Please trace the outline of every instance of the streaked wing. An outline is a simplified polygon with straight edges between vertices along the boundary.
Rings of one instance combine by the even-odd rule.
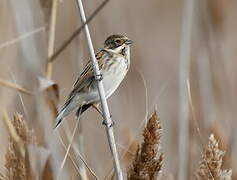
[[[73,87],[78,89],[81,85],[81,83],[83,83],[87,77],[94,76],[93,72],[93,68],[91,60],[90,61],[89,60],[83,69],[78,78],[74,84]],[[101,70],[101,66],[103,65],[103,55],[105,55],[106,51],[102,49],[102,50],[100,51],[96,54],[96,58],[98,62],[99,67]]]
[[[88,62],[83,69],[75,83],[74,83],[72,92],[70,93],[68,98],[65,104],[65,105],[70,103],[71,99],[78,93],[81,91],[85,90],[85,91],[90,89],[90,85],[91,85],[94,79],[94,75],[92,63],[93,62],[89,61]],[[103,57],[104,55],[105,57],[108,52],[102,49],[103,50],[99,51],[96,55],[96,58],[98,62],[99,68],[101,69],[103,65],[105,60],[107,60],[108,59]]]
[[[80,74],[73,86],[74,87],[78,84],[82,76],[85,76],[83,75],[87,74],[88,70],[89,72],[92,66],[91,65],[91,61],[88,61],[87,63]]]

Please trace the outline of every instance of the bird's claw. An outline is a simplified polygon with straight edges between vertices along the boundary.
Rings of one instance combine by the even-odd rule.
[[[107,121],[105,120],[102,121],[102,125],[104,125],[109,128],[114,126],[114,124],[115,124],[113,120],[111,118],[111,123],[107,123]],[[111,115],[110,118],[112,117]]]
[[[95,75],[95,80],[97,81],[101,81],[103,79],[103,75],[101,74],[97,74],[99,75]]]

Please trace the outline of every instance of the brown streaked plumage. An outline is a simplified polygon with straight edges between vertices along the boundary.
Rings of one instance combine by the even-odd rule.
[[[130,44],[133,42],[125,36],[121,35],[111,35],[105,40],[104,44],[104,48],[99,51],[96,56],[101,73],[103,76],[103,83],[105,91],[106,98],[110,97],[113,93],[118,87],[124,78],[129,68],[130,62]],[[70,94],[61,110],[57,115],[55,128],[58,127],[64,117],[65,117],[72,111],[77,108],[81,114],[89,108],[93,104],[99,103],[99,94],[98,94],[96,81],[94,77],[92,62],[90,60],[83,69],[80,75],[76,81]]]

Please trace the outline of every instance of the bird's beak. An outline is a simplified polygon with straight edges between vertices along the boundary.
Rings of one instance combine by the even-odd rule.
[[[132,44],[133,42],[133,41],[129,39],[127,40],[126,40],[125,44],[128,45]]]

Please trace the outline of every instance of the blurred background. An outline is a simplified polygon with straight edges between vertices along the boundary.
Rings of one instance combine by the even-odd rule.
[[[213,0],[152,0],[148,1],[140,0],[110,0],[89,24],[90,31],[94,45],[96,51],[103,47],[104,40],[111,34],[124,34],[134,41],[131,51],[131,69],[119,88],[108,101],[110,110],[115,123],[114,127],[117,145],[122,163],[122,168],[125,173],[130,166],[135,153],[136,146],[142,139],[142,131],[147,119],[155,109],[158,112],[162,126],[162,150],[164,154],[163,173],[175,179],[181,178],[184,174],[183,179],[193,179],[201,157],[201,152],[208,139],[209,133],[214,133],[218,140],[222,149],[226,150],[224,168],[233,168],[233,179],[237,179],[236,173],[237,163],[237,149],[236,118],[237,98],[235,93],[237,89],[236,72],[237,42],[237,1]],[[90,58],[86,40],[83,32],[53,61],[52,76],[50,81],[46,80],[47,58],[50,19],[52,0],[0,0],[0,80],[15,83],[31,92],[31,95],[26,95],[0,84],[0,125],[1,135],[0,168],[1,172],[5,171],[5,155],[8,145],[8,131],[2,117],[2,112],[5,108],[11,118],[14,112],[22,114],[27,123],[28,127],[34,131],[38,143],[42,149],[36,151],[36,160],[42,169],[44,164],[39,159],[49,159],[51,169],[55,178],[60,167],[65,151],[58,137],[52,129],[54,117],[49,101],[59,108],[63,104],[83,66]],[[71,153],[76,164],[83,164],[76,156],[80,151],[90,167],[101,180],[110,175],[113,165],[101,116],[94,110],[90,108],[81,118],[80,128],[74,140],[74,146]],[[64,41],[82,24],[75,0],[58,0],[55,36],[55,49],[61,46]],[[66,145],[70,139],[76,121],[73,112],[59,129]],[[61,179],[76,179],[80,177],[77,170],[71,160],[67,158],[66,164],[61,173]],[[87,18],[104,0],[89,0],[83,1]],[[59,92],[59,98],[55,97],[55,90],[58,86]],[[85,171],[85,167],[81,165],[78,167]],[[87,172],[89,179],[93,179],[91,175]]]

